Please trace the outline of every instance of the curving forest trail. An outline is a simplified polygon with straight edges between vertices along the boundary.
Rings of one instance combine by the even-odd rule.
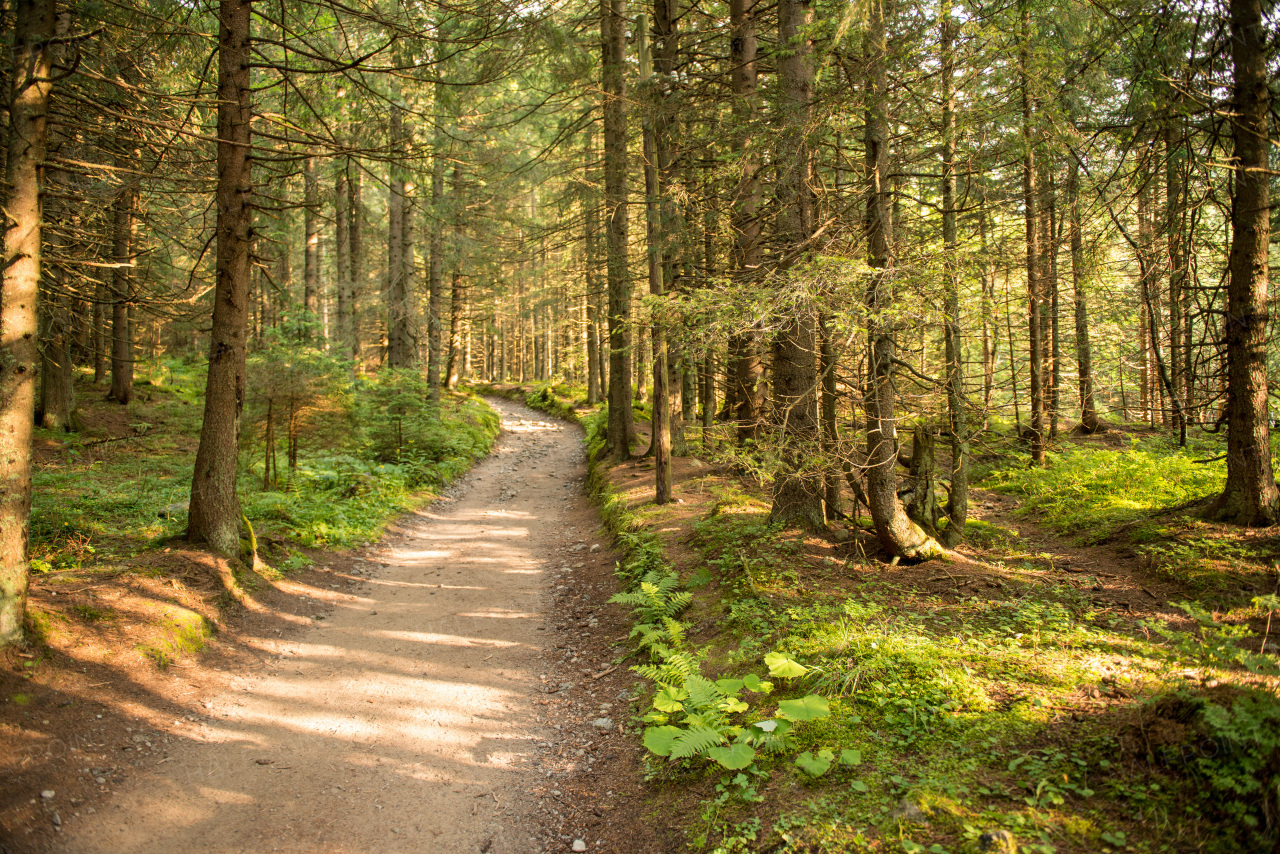
[[[594,530],[597,517],[574,484],[586,472],[578,430],[507,401],[491,400],[502,416],[504,432],[493,452],[453,487],[447,499],[406,518],[369,557],[373,570],[364,588],[341,598],[315,627],[265,649],[266,671],[230,677],[225,689],[205,699],[205,720],[174,722],[183,744],[120,791],[103,810],[67,825],[57,850],[69,852],[327,852],[526,852],[538,850],[534,802],[538,744],[553,734],[533,709],[546,673],[539,673],[539,658],[550,644],[545,620],[550,554],[568,537]]]

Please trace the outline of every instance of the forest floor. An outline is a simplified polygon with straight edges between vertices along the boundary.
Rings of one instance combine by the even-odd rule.
[[[1085,500],[1067,499],[1057,514],[1029,510],[1063,490],[993,475],[973,493],[969,537],[953,560],[887,565],[861,519],[824,538],[769,527],[765,495],[735,464],[689,456],[675,459],[676,502],[655,508],[651,460],[587,467],[578,429],[510,401],[491,399],[505,430],[493,452],[425,508],[402,518],[376,546],[350,551],[295,550],[289,573],[249,580],[243,605],[222,592],[225,567],[177,545],[147,553],[146,571],[37,575],[32,604],[46,630],[40,644],[4,653],[0,675],[0,853],[23,852],[618,852],[972,852],[990,831],[1010,832],[1025,852],[1256,850],[1250,828],[1266,832],[1280,745],[1275,680],[1240,668],[1268,630],[1267,611],[1245,603],[1274,589],[1277,531],[1238,532],[1193,521],[1176,511],[1135,512],[1144,481],[1136,477],[1105,525],[1075,522]],[[747,721],[775,715],[803,689],[829,696],[831,716],[800,725],[777,752],[729,775],[700,753],[675,763],[648,754],[640,734],[664,718],[651,683],[632,669],[655,661],[634,640],[654,627],[611,598],[647,573],[673,573],[690,598],[668,640],[712,679],[760,672],[779,654],[808,672],[774,679],[773,696],[744,694]],[[528,401],[575,421],[594,417],[570,397],[537,391]],[[1134,436],[1118,432],[1077,444],[1141,458]],[[1097,491],[1064,455],[1055,465],[1088,494]],[[1112,457],[1094,456],[1082,468],[1102,469]],[[526,400],[523,388],[488,389]]]
[[[314,568],[257,587],[248,607],[210,615],[222,625],[201,654],[178,655],[167,669],[128,648],[128,632],[59,631],[44,648],[12,652],[0,674],[1,829],[0,851],[133,852],[524,852],[570,850],[579,839],[594,851],[630,851],[643,822],[626,812],[639,803],[636,746],[622,735],[630,675],[611,661],[628,625],[620,608],[594,613],[614,590],[613,557],[597,538],[600,518],[583,493],[585,471],[580,430],[507,401],[495,401],[505,431],[493,452],[429,506],[400,520],[376,547],[344,553],[313,552]],[[59,596],[114,614],[148,600],[182,597],[195,609],[201,596],[182,582],[181,564],[200,560],[198,553],[171,551],[165,577],[50,588],[37,579],[33,601],[57,606]]]

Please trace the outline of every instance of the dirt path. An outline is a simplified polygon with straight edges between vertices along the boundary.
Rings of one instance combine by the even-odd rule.
[[[174,721],[181,744],[93,814],[65,822],[57,850],[69,852],[202,852],[362,852],[531,852],[539,850],[535,817],[538,743],[554,739],[533,708],[546,675],[539,673],[539,657],[549,641],[542,613],[551,554],[585,524],[589,533],[597,522],[574,483],[585,473],[578,430],[510,402],[494,400],[506,430],[495,451],[450,491],[453,497],[407,519],[373,552],[371,580],[296,638],[269,645],[265,671],[232,676],[224,690],[206,699],[204,719]]]

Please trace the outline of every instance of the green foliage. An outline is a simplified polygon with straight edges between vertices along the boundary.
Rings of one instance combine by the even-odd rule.
[[[253,368],[265,384],[248,405],[239,491],[243,510],[260,537],[282,534],[306,546],[347,547],[376,540],[387,520],[419,503],[421,490],[446,485],[488,452],[498,431],[498,416],[482,402],[462,395],[446,395],[439,411],[428,405],[427,384],[416,371],[388,372],[352,381],[346,366],[310,348],[279,342],[254,356]],[[200,431],[200,396],[205,376],[199,367],[176,359],[139,369],[140,382],[150,383],[149,398],[132,404],[135,417],[152,425],[133,452],[89,460],[83,450],[87,437],[69,436],[64,464],[42,466],[36,470],[31,532],[33,557],[49,570],[87,566],[157,547],[184,531],[193,462],[191,451]],[[262,491],[262,431],[254,428],[264,416],[268,395],[295,395],[299,442],[303,445],[296,468],[278,490]],[[146,449],[146,466],[137,461],[136,449]]]
[[[638,583],[634,591],[616,593],[609,601],[613,603],[631,606],[638,623],[656,624],[678,616],[691,602],[692,594],[687,591],[680,590],[680,579],[672,573],[665,573],[657,569],[651,569]]]
[[[1221,489],[1225,470],[1223,464],[1194,462],[1204,450],[1171,448],[1163,443],[1142,444],[1135,438],[1128,449],[1114,450],[1092,446],[1071,446],[1059,453],[1047,452],[1045,467],[1008,467],[991,472],[982,486],[1023,497],[1022,511],[1042,514],[1045,522],[1059,531],[1080,534],[1085,541],[1100,541],[1113,533],[1119,526],[1139,520],[1157,511],[1207,497]]]
[[[1168,766],[1190,773],[1200,785],[1197,789],[1202,809],[1220,819],[1224,841],[1236,850],[1270,850],[1280,839],[1276,818],[1280,813],[1280,697],[1266,690],[1251,688],[1222,692],[1210,697],[1180,692],[1164,696],[1151,703],[1155,714],[1187,721],[1194,735],[1185,741],[1158,746],[1154,758]]]

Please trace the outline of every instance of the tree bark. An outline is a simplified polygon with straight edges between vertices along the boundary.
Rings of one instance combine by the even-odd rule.
[[[391,166],[388,197],[388,248],[386,282],[387,338],[387,365],[392,368],[410,367],[414,361],[414,342],[412,332],[412,316],[409,283],[406,278],[406,267],[412,264],[410,250],[406,246],[407,225],[410,218],[407,214],[406,182],[403,168],[398,161]],[[393,149],[400,151],[404,149],[403,110],[399,105],[392,105],[390,113],[390,138]]]
[[[1088,274],[1083,243],[1083,233],[1079,203],[1079,164],[1073,159],[1069,168],[1068,183],[1069,227],[1071,248],[1076,347],[1077,353],[1079,392],[1081,412],[1081,429],[1087,434],[1098,432],[1102,425],[1098,418],[1094,396],[1092,363],[1087,296],[1087,282]]]
[[[100,281],[95,285],[92,310],[92,328],[91,332],[92,360],[94,371],[94,384],[99,385],[107,378],[107,351],[106,306],[109,297],[107,287],[104,282]]]
[[[817,389],[817,315],[808,293],[797,293],[779,319],[780,328],[773,342],[773,407],[781,437],[781,461],[774,482],[770,520],[818,531],[826,526],[823,471],[813,464],[820,459]],[[779,231],[787,257],[806,252],[805,246],[814,230],[815,200],[812,185],[812,155],[808,135],[812,113],[813,81],[812,41],[807,29],[812,19],[811,0],[779,0],[779,43],[785,47],[778,57],[779,97],[782,126],[778,155]],[[785,261],[778,270],[784,287],[790,287],[786,274],[791,264]]]
[[[1033,464],[1040,465],[1044,463],[1044,417],[1045,403],[1043,391],[1044,346],[1041,315],[1042,297],[1040,278],[1041,254],[1039,223],[1040,213],[1033,103],[1030,76],[1031,33],[1029,0],[1020,0],[1020,31],[1018,64],[1022,112],[1023,176],[1023,193],[1025,221],[1026,267],[1028,305],[1030,397],[1030,441]]]
[[[594,131],[584,132],[584,190],[582,202],[584,211],[584,245],[585,263],[584,280],[586,291],[587,400],[589,407],[601,402],[603,386],[601,374],[602,361],[600,325],[600,280],[598,275],[599,253],[599,199],[596,189]]]
[[[337,164],[334,187],[335,217],[335,246],[336,310],[337,314],[333,347],[339,358],[344,360],[353,358],[352,340],[354,319],[353,312],[353,279],[351,271],[351,227],[352,211],[348,178],[348,162],[346,158],[339,158]]]
[[[625,0],[602,0],[602,63],[606,234],[609,354],[607,443],[613,458],[618,461],[629,459],[635,435],[631,403],[632,386],[631,317],[632,287],[628,269],[627,231],[628,225],[626,172],[627,168],[625,65]]]
[[[132,266],[134,262],[133,247],[136,239],[137,223],[136,213],[138,193],[136,184],[131,182],[124,187],[113,203],[113,267],[111,275],[112,309],[111,340],[111,388],[106,399],[127,405],[132,398],[134,366],[133,342],[129,317],[133,281]]]
[[[320,260],[319,255],[319,197],[317,173],[314,156],[306,156],[303,162],[304,184],[304,296],[303,304],[304,316],[304,338],[310,339],[314,338],[312,325],[319,321]]]
[[[738,178],[733,197],[731,222],[733,237],[731,272],[739,282],[751,277],[760,266],[760,164],[748,153],[750,136],[759,108],[757,92],[758,81],[755,0],[730,0],[731,47],[730,54],[733,123],[732,152],[738,159]],[[733,404],[737,441],[741,445],[758,440],[763,417],[764,397],[762,383],[764,368],[760,352],[760,337],[753,329],[733,335],[729,342],[730,369],[728,398]]]
[[[463,317],[466,288],[463,284],[459,261],[456,250],[452,268],[449,307],[450,318],[444,381],[445,387],[451,390],[456,389],[460,376],[460,368],[462,361],[462,333]],[[461,198],[462,189],[460,167],[455,163],[452,172],[452,191],[458,211],[462,209]],[[461,244],[463,226],[461,217],[455,214],[452,218],[452,229],[454,236],[455,248]]]
[[[1267,411],[1268,392],[1266,362],[1270,226],[1269,161],[1271,97],[1261,0],[1230,0],[1231,43],[1234,68],[1234,103],[1232,112],[1235,182],[1231,218],[1232,227],[1226,319],[1227,386],[1227,474],[1224,489],[1208,510],[1211,517],[1220,521],[1253,526],[1273,525],[1280,516],[1280,495],[1273,477]]]
[[[890,227],[890,190],[888,186],[888,136],[885,23],[882,4],[873,2],[867,26],[868,65],[865,134],[867,188],[865,210],[865,229],[871,273],[867,294],[869,376],[865,404],[867,423],[866,497],[877,535],[885,549],[895,556],[914,558],[931,556],[940,550],[939,544],[908,517],[897,493],[897,421],[895,411],[894,361],[897,355],[893,321],[881,314],[890,306],[891,288],[887,270],[892,254]]]
[[[220,0],[218,56],[218,122],[216,210],[216,279],[203,424],[195,462],[187,536],[192,543],[205,544],[226,555],[238,555],[241,511],[236,488],[238,442],[245,391],[245,368],[253,204],[252,193],[250,44],[251,0]]]
[[[348,352],[358,370],[360,358],[360,323],[359,300],[363,292],[365,282],[364,259],[362,194],[362,177],[358,162],[348,159],[348,193],[350,212],[349,237],[350,289],[350,321],[348,329],[350,337],[345,343]]]
[[[655,298],[664,295],[665,240],[662,236],[661,209],[665,202],[661,177],[663,154],[658,151],[663,142],[659,137],[664,128],[658,117],[659,101],[655,88],[653,60],[650,50],[648,16],[643,13],[637,16],[637,52],[641,85],[643,170],[645,183],[646,247],[649,294]],[[654,458],[655,504],[662,505],[672,501],[671,464],[672,445],[671,426],[671,401],[665,328],[656,318],[651,327],[653,384],[650,452]],[[655,27],[660,39],[670,31],[670,21],[666,15],[669,5],[667,0],[654,0]]]
[[[940,12],[942,81],[943,87],[942,225],[945,259],[945,344],[947,399],[950,422],[952,462],[951,471],[951,488],[947,503],[948,524],[942,535],[943,544],[952,548],[963,539],[968,507],[969,439],[964,397],[965,366],[960,309],[960,287],[956,201],[957,190],[956,167],[956,145],[957,123],[954,87],[955,60],[954,49],[955,28],[951,0],[942,0]]]
[[[442,118],[437,116],[437,127],[433,139],[430,219],[428,223],[428,309],[427,328],[428,348],[427,377],[432,401],[438,405],[440,400],[441,386],[442,318],[444,258],[444,228],[446,197],[444,177],[445,167],[445,135],[441,126]],[[436,103],[440,104],[442,100],[443,84],[438,83],[436,87]]]
[[[51,81],[50,44],[54,33],[55,3],[51,0],[17,0],[14,4],[13,58],[6,171],[9,192],[6,208],[4,263],[0,281],[0,513],[0,646],[21,641],[29,578],[28,538],[32,492],[32,436],[37,372],[38,294],[41,272],[42,220],[40,186],[46,148]]]

